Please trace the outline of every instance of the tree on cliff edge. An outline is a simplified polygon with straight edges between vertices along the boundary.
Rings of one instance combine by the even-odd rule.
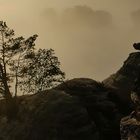
[[[37,38],[37,35],[34,35],[26,39],[21,36],[16,38],[14,37],[15,35],[14,30],[12,30],[7,26],[5,22],[1,21],[0,22],[0,94],[8,101],[14,97],[12,96],[17,96],[18,87],[19,88],[25,92],[32,92],[32,93],[36,92],[40,90],[44,90],[51,87],[56,84],[63,81],[63,80],[65,76],[64,72],[61,71],[60,66],[60,62],[59,62],[57,57],[54,55],[54,51],[51,49],[43,49],[35,50],[34,45],[35,47],[35,42]],[[14,89],[13,87],[14,84]]]
[[[33,50],[34,43],[35,39],[36,41],[37,35],[34,35],[28,38],[29,39],[24,39],[21,35],[21,37],[14,38],[14,30],[13,30],[9,28],[8,27],[5,22],[1,21],[0,22],[0,93],[5,99],[9,101],[12,98],[13,94],[11,90],[10,92],[10,86],[13,81],[14,83],[15,77],[18,74],[11,73],[12,68],[20,62],[17,61],[16,63],[16,60],[14,65],[11,65],[13,60],[20,59],[21,55],[22,56],[29,51]],[[16,70],[16,67],[15,68]]]

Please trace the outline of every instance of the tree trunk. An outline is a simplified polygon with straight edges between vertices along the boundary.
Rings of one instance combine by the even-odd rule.
[[[0,69],[2,76],[2,80],[4,87],[4,95],[6,103],[6,115],[8,119],[8,120],[15,119],[18,111],[18,108],[17,99],[12,97],[12,93],[11,95],[8,84],[6,75],[4,71],[3,72],[3,68],[1,64],[0,65]]]

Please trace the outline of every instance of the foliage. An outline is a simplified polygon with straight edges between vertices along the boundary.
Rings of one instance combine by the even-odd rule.
[[[21,76],[23,77],[20,81],[20,88],[24,91],[30,93],[30,92],[35,93],[35,92],[45,90],[54,86],[61,82],[63,82],[63,80],[65,77],[65,73],[61,71],[60,66],[60,62],[59,62],[57,57],[54,54],[54,50],[50,49],[40,49],[36,52],[32,52],[28,53],[24,56],[24,64],[23,62],[19,73],[24,75]]]
[[[35,42],[38,36],[36,35],[30,36],[30,37],[26,39],[21,36],[16,38],[15,39],[15,35],[14,30],[12,30],[7,26],[5,22],[1,21],[0,22],[0,47],[1,45],[0,52],[0,94],[4,96],[6,98],[12,98],[13,94],[17,96],[18,87],[25,92],[34,92],[39,90],[43,90],[54,85],[53,83],[60,82],[64,79],[64,73],[59,69],[60,64],[57,57],[55,57],[54,52],[52,49],[48,50],[44,49],[35,50]],[[10,87],[13,85],[14,82],[15,86],[14,93],[13,93]]]

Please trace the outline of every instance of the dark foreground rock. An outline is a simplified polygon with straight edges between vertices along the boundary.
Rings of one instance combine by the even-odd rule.
[[[120,100],[113,101],[112,95],[112,91],[102,85],[102,84],[90,79],[75,79],[66,82],[62,84],[53,90],[41,92],[34,95],[19,97],[19,111],[15,120],[8,121],[6,117],[1,114],[0,119],[0,140],[120,140],[119,127],[119,123],[122,116],[116,102]]]

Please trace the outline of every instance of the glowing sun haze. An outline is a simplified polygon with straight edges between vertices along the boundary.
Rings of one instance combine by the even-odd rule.
[[[41,48],[53,48],[61,63],[63,69],[66,73],[67,78],[82,77],[87,77],[92,78],[98,80],[103,80],[111,74],[115,72],[122,64],[130,52],[134,51],[131,45],[135,42],[140,41],[140,17],[139,19],[140,13],[139,11],[140,7],[140,0],[23,0],[25,1],[17,0],[0,0],[0,12],[1,20],[6,21],[8,25],[15,30],[17,36],[23,35],[23,36],[27,37],[33,34],[38,34],[39,36],[38,41],[37,39],[36,47]],[[135,12],[137,14],[132,14]]]

